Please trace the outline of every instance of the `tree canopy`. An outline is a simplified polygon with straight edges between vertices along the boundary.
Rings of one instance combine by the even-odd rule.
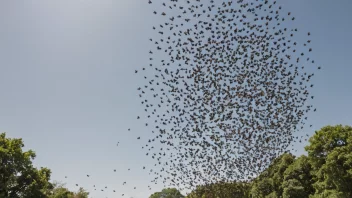
[[[338,126],[327,126],[316,132],[314,136],[309,139],[310,145],[306,146],[305,148],[308,153],[308,157],[309,161],[312,166],[312,170],[314,182],[313,186],[315,190],[314,197],[352,197],[352,127],[348,126],[336,125]]]
[[[250,184],[245,182],[234,182],[230,183],[220,182],[222,183],[217,183],[205,186],[199,186],[186,197],[189,198],[218,198],[216,197],[227,198],[240,197],[244,198],[249,197]]]
[[[63,184],[55,183],[50,183],[51,170],[43,167],[39,169],[35,168],[32,163],[36,156],[35,152],[31,150],[23,151],[24,144],[21,138],[7,138],[5,133],[0,133],[0,138],[0,198],[88,198],[88,193],[81,187],[77,193],[74,193],[65,188]]]
[[[13,198],[28,197],[35,197],[39,198],[46,197],[49,190],[53,188],[52,184],[49,182],[51,173],[50,169],[44,168],[36,169],[32,164],[32,160],[36,157],[35,152],[31,150],[25,151],[21,150],[24,145],[22,139],[16,139],[6,138],[6,133],[0,133],[0,164],[1,162],[0,171],[0,197],[9,197]]]
[[[156,192],[149,197],[150,198],[184,198],[185,196],[180,193],[176,188],[166,188],[164,189],[160,192]]]
[[[53,189],[48,197],[49,198],[88,198],[89,193],[87,192],[81,186],[77,192],[72,192],[67,189],[64,184],[58,182],[54,182],[53,184],[54,188]]]

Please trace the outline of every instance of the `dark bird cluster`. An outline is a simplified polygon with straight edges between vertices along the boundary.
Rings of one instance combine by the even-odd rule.
[[[243,1],[239,0],[216,1],[212,0],[171,0],[169,1],[149,1],[149,4],[155,6],[154,14],[161,18],[162,23],[154,26],[155,36],[149,39],[155,47],[149,51],[150,61],[148,69],[153,70],[144,76],[146,83],[138,88],[140,98],[146,114],[137,116],[137,119],[146,119],[153,135],[144,148],[149,150],[146,154],[157,160],[160,170],[154,171],[156,175],[153,183],[160,179],[164,184],[176,186],[180,188],[218,181],[247,180],[252,178],[265,168],[278,155],[287,151],[287,147],[294,141],[298,141],[298,137],[294,138],[294,133],[302,129],[307,120],[306,114],[314,107],[306,104],[313,98],[308,89],[314,86],[310,82],[315,73],[308,73],[304,68],[314,67],[314,61],[308,56],[312,51],[310,38],[300,44],[293,38],[298,29],[286,26],[285,21],[295,20],[290,12],[285,13],[276,1],[262,0]],[[308,31],[307,36],[311,36]]]

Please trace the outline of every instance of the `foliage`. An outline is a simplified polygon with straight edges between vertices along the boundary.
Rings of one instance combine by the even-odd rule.
[[[78,191],[79,192],[74,193],[74,194],[73,198],[88,198],[89,193],[86,191],[81,187],[80,187]]]
[[[220,183],[209,184],[206,186],[199,186],[186,197],[189,198],[204,198],[202,197],[211,198],[229,198],[238,197],[245,198],[249,197],[250,186],[249,183],[241,182],[233,182],[229,183],[219,182]]]
[[[36,155],[32,150],[26,151],[21,150],[24,145],[22,139],[15,139],[7,138],[5,133],[0,133],[0,164],[1,162],[0,171],[0,197],[23,198],[27,198],[34,197],[38,198],[47,197],[47,192],[54,187],[49,183],[51,172],[48,168],[43,168],[37,169],[33,167],[32,162]]]
[[[21,150],[24,146],[22,139],[15,139],[7,138],[5,133],[0,133],[0,138],[0,198],[72,198],[88,198],[89,193],[82,188],[80,188],[78,192],[74,193],[65,188],[64,185],[56,182],[52,183],[49,183],[51,172],[48,168],[42,168],[38,169],[32,166],[32,160],[36,157],[35,152],[31,150],[25,151]]]
[[[347,141],[348,137],[352,137],[352,127],[348,126],[343,127],[341,124],[336,126],[328,126],[324,127],[320,130],[315,132],[315,135],[310,138],[309,141],[310,145],[306,146],[305,149],[308,153],[308,155],[314,171],[318,171],[322,167],[326,160],[328,155],[336,148],[346,146],[348,142]]]
[[[352,197],[352,127],[348,126],[336,125],[338,126],[328,126],[323,128],[314,135],[310,140],[310,145],[305,148],[308,152],[308,157],[312,165],[314,178],[315,183],[313,185],[315,192],[313,197]]]
[[[310,194],[314,192],[312,185],[311,164],[310,166],[307,156],[301,156],[298,158],[285,170],[284,175],[284,179],[282,184],[283,192],[283,198],[308,198]]]
[[[258,178],[254,180],[251,191],[251,195],[255,197],[277,197],[278,195],[282,195],[283,191],[283,187],[282,185],[284,178],[284,173],[287,168],[293,163],[295,158],[292,154],[286,153],[275,159],[272,163]]]
[[[65,185],[61,183],[56,182],[52,185],[54,185],[54,189],[51,192],[48,198],[88,198],[89,193],[85,191],[82,187],[80,188],[79,188],[78,192],[75,193],[70,191],[66,188],[65,189]]]
[[[185,196],[180,193],[176,188],[166,188],[164,189],[160,192],[156,192],[149,197],[150,198],[184,198]]]

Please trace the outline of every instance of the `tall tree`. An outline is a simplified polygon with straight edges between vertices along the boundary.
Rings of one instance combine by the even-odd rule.
[[[315,191],[314,197],[352,197],[352,127],[348,126],[336,125],[338,126],[330,126],[324,127],[313,136],[310,140],[310,145],[306,147],[310,161],[312,165],[315,184],[313,184]]]
[[[317,172],[322,166],[325,162],[327,158],[328,154],[338,147],[346,146],[348,137],[352,136],[352,126],[347,126],[338,125],[334,126],[326,126],[315,132],[315,133],[309,140],[309,145],[304,148],[308,153],[309,160],[312,165],[313,171]]]
[[[88,198],[89,193],[84,189],[81,187],[80,187],[78,191],[79,192],[74,193],[74,197],[72,198]]]
[[[311,172],[311,166],[310,164],[307,156],[302,155],[298,158],[285,170],[284,175],[284,179],[282,184],[283,190],[283,198],[308,198],[310,194],[314,194],[314,189],[312,185],[313,184]]]
[[[156,192],[152,194],[149,198],[184,198],[185,196],[180,193],[176,188],[166,188],[164,189],[160,192]]]
[[[284,154],[273,160],[273,161],[268,168],[259,175],[259,177],[254,180],[251,191],[251,196],[261,198],[261,197],[270,198],[278,197],[282,196],[283,190],[282,183],[284,179],[284,173],[287,168],[294,162],[295,156],[289,153],[284,153]]]
[[[67,187],[66,189],[64,184],[58,182],[54,182],[53,185],[54,187],[50,194],[49,198],[72,198],[74,195],[75,194],[67,189]]]
[[[47,193],[53,188],[52,184],[49,182],[51,173],[50,169],[44,168],[37,169],[33,167],[32,162],[36,155],[32,150],[26,151],[21,150],[24,146],[22,139],[15,139],[7,138],[5,133],[1,133],[0,138],[0,197],[23,198],[30,198],[34,197],[39,198],[43,198],[47,197]]]
[[[59,182],[55,182],[53,183],[54,188],[51,192],[49,197],[48,195],[48,198],[88,198],[89,193],[84,189],[82,187],[75,193],[68,190],[65,186],[66,185]]]
[[[250,184],[245,182],[230,182],[226,183],[224,182],[220,182],[218,183],[210,184],[202,186],[199,186],[186,197],[189,198],[219,198],[235,198],[233,197],[249,198],[250,186]]]

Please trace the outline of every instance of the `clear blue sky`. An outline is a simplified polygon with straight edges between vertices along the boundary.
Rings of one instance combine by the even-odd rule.
[[[77,190],[76,183],[90,191],[92,196],[97,198],[110,197],[119,197],[123,192],[126,197],[144,198],[163,187],[158,184],[150,192],[147,187],[153,177],[141,169],[143,165],[153,166],[154,162],[142,152],[140,143],[135,137],[148,138],[149,132],[144,126],[143,122],[136,122],[136,115],[144,111],[138,99],[136,88],[143,82],[143,78],[136,78],[133,71],[148,64],[149,38],[152,33],[152,9],[146,4],[147,0],[41,0],[19,1],[0,1],[0,132],[7,132],[9,137],[22,137],[27,149],[33,149],[38,154],[34,165],[49,167],[52,171],[52,179],[65,182],[71,190]],[[302,133],[312,133],[323,126],[339,124],[352,125],[352,66],[349,60],[352,56],[352,0],[280,0],[284,11],[291,11],[296,18],[294,26],[305,32],[311,31],[312,58],[322,67],[313,80],[315,87],[312,92],[316,99],[314,104],[319,111],[311,114],[309,124],[313,124],[313,128],[306,127]],[[303,152],[303,145],[297,145],[299,155]],[[108,185],[108,191],[99,191]],[[93,191],[93,185],[97,185],[97,192]],[[127,185],[121,186],[125,180]],[[117,148],[116,142],[121,142]],[[87,179],[86,174],[92,175]],[[113,194],[112,189],[118,191]]]

